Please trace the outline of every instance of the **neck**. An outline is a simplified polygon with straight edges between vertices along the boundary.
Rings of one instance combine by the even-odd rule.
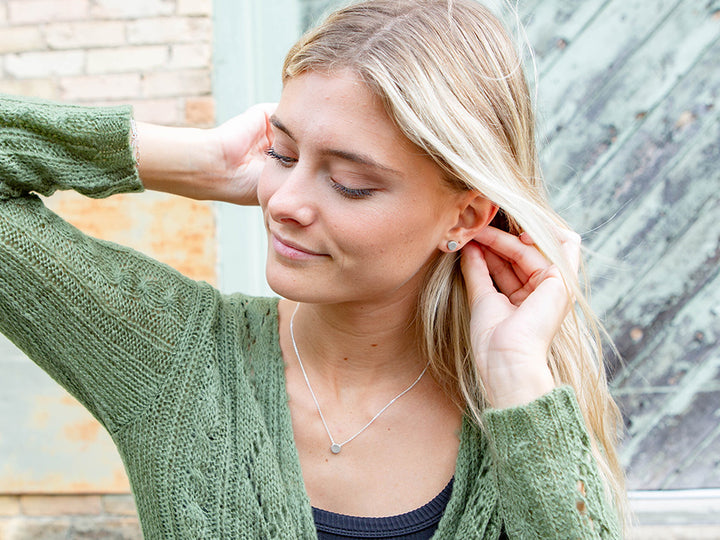
[[[288,308],[288,317],[296,310],[294,320],[294,334],[299,354],[311,379],[339,395],[353,388],[363,388],[387,383],[389,387],[396,388],[398,381],[411,382],[421,371],[425,365],[418,348],[414,303],[408,303],[407,309],[398,309],[397,305],[389,306],[367,305],[322,305],[289,303]]]

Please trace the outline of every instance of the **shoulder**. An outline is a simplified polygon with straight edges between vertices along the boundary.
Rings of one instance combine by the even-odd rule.
[[[240,293],[234,293],[227,295],[222,295],[223,302],[227,310],[235,316],[246,321],[253,326],[264,326],[268,324],[277,324],[278,316],[277,307],[279,299],[272,297],[259,297],[251,296]]]
[[[259,346],[267,348],[276,344],[278,340],[278,312],[277,307],[279,298],[256,297],[238,293],[227,295],[222,295],[222,323],[236,338],[243,349],[247,349],[251,346]]]

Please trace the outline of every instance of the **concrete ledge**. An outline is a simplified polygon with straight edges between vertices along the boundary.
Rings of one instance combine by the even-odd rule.
[[[715,540],[720,539],[720,489],[700,490],[636,491],[629,493],[630,506],[633,513],[634,527],[629,531],[628,540]]]
[[[716,525],[720,531],[720,489],[706,489],[702,490],[635,491],[629,493],[630,505],[635,517],[635,521],[640,525]],[[720,532],[717,537],[720,538]]]

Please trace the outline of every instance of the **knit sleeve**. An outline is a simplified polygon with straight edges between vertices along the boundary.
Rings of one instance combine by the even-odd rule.
[[[597,465],[591,453],[590,439],[572,387],[563,386],[523,407],[486,411],[484,415],[494,459],[494,469],[505,527],[509,538],[552,538],[613,539],[620,538],[618,519],[613,506],[607,498]]]
[[[0,331],[88,408],[111,433],[131,421],[158,395],[165,376],[175,360],[177,352],[192,346],[187,324],[198,313],[201,296],[210,297],[209,286],[201,286],[164,265],[131,250],[88,237],[48,210],[34,192],[48,195],[58,189],[72,189],[92,197],[142,190],[130,147],[130,108],[87,108],[0,96],[0,291]]]

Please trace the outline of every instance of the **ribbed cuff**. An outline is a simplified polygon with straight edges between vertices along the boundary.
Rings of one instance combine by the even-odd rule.
[[[143,187],[138,176],[130,143],[131,131],[130,123],[132,110],[129,106],[109,107],[89,107],[63,104],[37,99],[12,96],[0,96],[0,136],[6,141],[0,150],[5,195],[13,196],[32,191],[48,196],[56,190],[74,190],[89,197],[100,198],[117,193],[142,191]]]
[[[573,389],[569,385],[556,388],[525,406],[503,409],[487,409],[484,414],[484,421],[493,450],[501,461],[506,461],[519,453],[535,453],[542,449],[542,454],[566,454],[567,448],[579,444],[589,447],[589,436]]]

